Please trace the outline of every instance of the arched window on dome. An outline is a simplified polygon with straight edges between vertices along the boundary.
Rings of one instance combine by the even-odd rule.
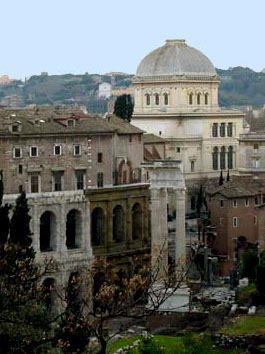
[[[201,103],[201,95],[199,92],[197,95],[197,105],[200,105]]]
[[[214,147],[213,149],[212,162],[213,166],[213,170],[218,170],[218,147]]]
[[[226,167],[226,149],[223,145],[221,148],[220,159],[220,166],[223,171]]]
[[[155,95],[155,105],[159,105],[159,95],[157,92]]]
[[[168,93],[164,93],[164,104],[167,105],[168,105],[169,101],[169,97]]]
[[[207,92],[204,96],[204,101],[205,105],[208,105],[209,103],[209,95]]]
[[[193,93],[190,93],[189,96],[189,105],[192,105],[193,103]]]
[[[150,106],[148,105],[150,105],[150,100],[151,102],[150,98],[150,94],[146,94],[146,105]]]

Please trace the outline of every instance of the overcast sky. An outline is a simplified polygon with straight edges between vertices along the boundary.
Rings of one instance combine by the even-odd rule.
[[[134,74],[141,59],[152,50],[163,45],[166,39],[183,38],[187,40],[187,44],[198,49],[208,56],[216,67],[226,69],[231,66],[246,66],[256,71],[261,71],[265,66],[265,23],[265,0],[259,0],[180,0],[76,0],[0,0],[0,11],[1,15],[0,26],[1,40],[0,75],[7,74],[12,78],[23,78],[46,71],[50,74],[60,74],[67,73],[82,74],[86,72],[102,74],[111,71],[120,71]]]

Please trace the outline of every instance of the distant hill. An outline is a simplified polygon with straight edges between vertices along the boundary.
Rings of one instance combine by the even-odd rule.
[[[107,100],[102,98],[98,99],[98,85],[103,82],[107,82],[112,84],[114,89],[118,89],[127,87],[131,85],[133,76],[125,73],[114,72],[103,75],[93,74],[75,75],[71,74],[59,75],[49,75],[45,74],[32,76],[24,82],[15,79],[11,83],[0,85],[0,104],[10,106],[25,106],[29,104],[36,104],[40,105],[47,104],[56,104],[85,105],[91,113],[102,113],[107,111]],[[258,73],[248,68],[237,67],[226,70],[216,69],[220,78],[219,101],[221,106],[229,107],[232,106],[248,106],[261,107],[265,102],[265,72]]]

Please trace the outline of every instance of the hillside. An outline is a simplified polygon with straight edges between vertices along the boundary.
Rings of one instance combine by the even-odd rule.
[[[107,111],[107,100],[102,98],[98,98],[98,85],[103,82],[112,83],[112,89],[118,89],[127,87],[132,84],[133,75],[121,73],[101,75],[87,73],[83,75],[64,74],[66,75],[35,75],[23,82],[19,80],[13,80],[12,83],[0,85],[0,104],[8,106],[25,106],[29,104],[36,104],[40,105],[45,104],[72,104],[85,105],[91,113],[103,113]],[[221,106],[247,106],[262,107],[265,102],[265,73],[252,71],[250,68],[236,67],[228,70],[215,69],[220,77],[219,101]]]

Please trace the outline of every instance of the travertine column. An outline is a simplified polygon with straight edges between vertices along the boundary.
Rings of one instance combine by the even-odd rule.
[[[178,279],[178,275],[183,275],[183,271],[185,269],[186,259],[186,244],[185,221],[185,189],[175,189],[176,201],[176,223],[175,246],[175,262],[177,275],[177,279]]]
[[[167,225],[167,193],[165,188],[150,188],[151,192],[151,228],[152,232],[151,253],[151,261],[152,269],[154,273],[158,273],[158,281],[164,276],[167,270],[168,260],[168,245],[167,236],[168,232]]]

